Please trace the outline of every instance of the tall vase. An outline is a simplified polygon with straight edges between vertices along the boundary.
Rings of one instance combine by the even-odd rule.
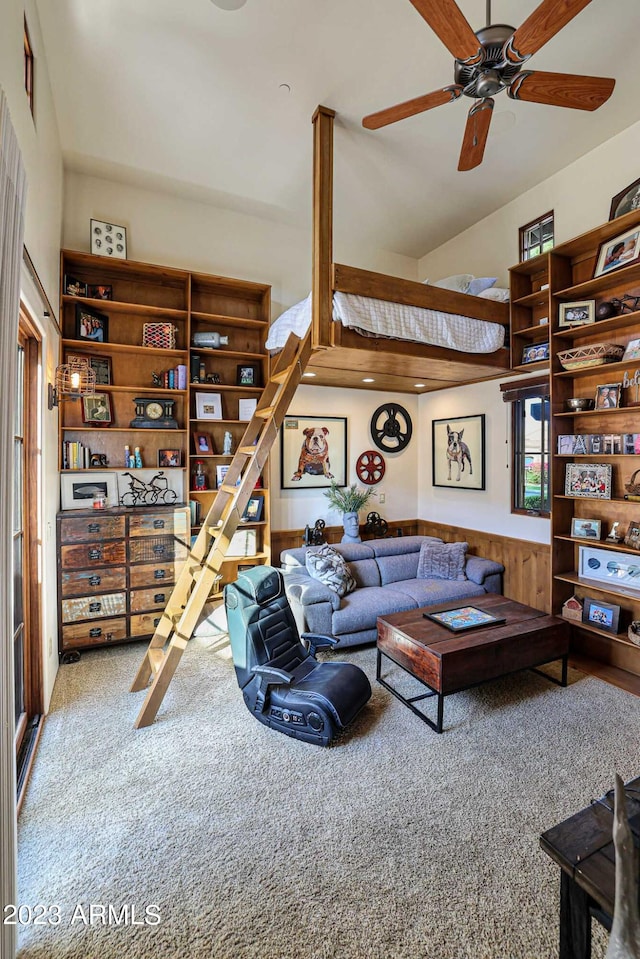
[[[358,512],[345,512],[343,515],[343,524],[344,534],[342,538],[342,543],[356,543],[361,542],[361,538],[359,534]]]

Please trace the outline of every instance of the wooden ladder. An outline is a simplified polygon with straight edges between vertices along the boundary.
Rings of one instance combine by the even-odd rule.
[[[302,340],[291,332],[284,348],[275,361],[266,386],[220,487],[182,570],[131,687],[133,692],[149,688],[135,724],[136,729],[153,723],[164,696],[209,595],[222,578],[221,570],[233,535],[265,464],[311,353],[311,333]]]

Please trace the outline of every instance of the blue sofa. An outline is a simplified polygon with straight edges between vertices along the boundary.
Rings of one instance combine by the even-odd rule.
[[[496,562],[467,554],[464,580],[424,579],[416,578],[422,543],[442,544],[442,539],[425,536],[408,536],[375,540],[354,544],[336,544],[333,548],[343,556],[356,582],[357,588],[343,597],[308,573],[305,564],[306,547],[285,550],[280,554],[286,592],[300,632],[327,634],[335,637],[341,647],[371,643],[377,640],[376,620],[378,616],[399,612],[450,600],[463,601],[489,593],[501,593],[503,566]]]

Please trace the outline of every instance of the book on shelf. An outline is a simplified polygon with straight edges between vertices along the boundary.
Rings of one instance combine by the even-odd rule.
[[[80,441],[64,441],[62,445],[62,469],[90,469],[91,449]]]

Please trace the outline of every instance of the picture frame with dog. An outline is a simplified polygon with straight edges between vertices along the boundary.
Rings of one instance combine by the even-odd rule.
[[[445,488],[472,490],[485,490],[485,413],[467,416],[446,418],[432,421],[432,485]]]
[[[333,481],[340,487],[347,486],[347,417],[299,416],[291,414],[286,416],[281,427],[281,489],[317,489],[330,487]]]

